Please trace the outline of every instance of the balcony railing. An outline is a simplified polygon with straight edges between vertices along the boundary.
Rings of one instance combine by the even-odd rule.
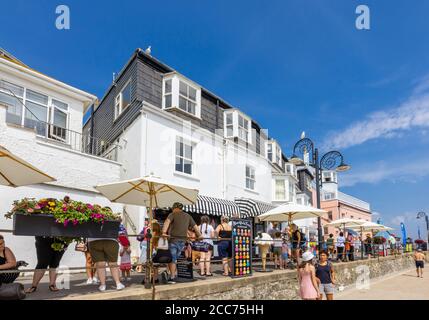
[[[370,211],[370,204],[362,200],[356,198],[347,194],[340,192],[338,192],[338,200],[342,201],[349,204],[356,206],[365,210]]]
[[[0,104],[7,105],[6,122],[12,124],[25,128],[34,129],[37,136],[46,139],[46,141],[81,153],[116,161],[117,162],[119,145],[107,142],[101,139],[84,134],[50,123],[40,120],[30,109],[26,107],[22,100],[11,91],[2,86],[0,81],[0,89],[4,92],[8,92],[7,96],[0,91]],[[23,107],[24,109],[24,120],[23,117]]]

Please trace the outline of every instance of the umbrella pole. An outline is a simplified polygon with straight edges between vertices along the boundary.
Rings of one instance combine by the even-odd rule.
[[[152,251],[153,253],[153,240],[152,242],[153,237],[151,237],[150,240],[150,246],[149,244],[150,250],[150,260],[149,269],[152,280],[152,300],[155,300],[155,280],[153,272]],[[154,195],[151,189],[150,202],[150,222],[152,226],[153,218],[153,200],[152,200]]]
[[[362,261],[364,256],[363,249],[363,229],[361,226],[361,259]]]

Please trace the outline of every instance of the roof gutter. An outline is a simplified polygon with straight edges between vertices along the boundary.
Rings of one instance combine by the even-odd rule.
[[[87,107],[93,103],[97,100],[96,96],[76,88],[65,83],[28,68],[9,61],[5,59],[0,59],[0,69],[11,72],[18,71],[32,78],[33,81],[38,82],[46,87],[46,83],[56,86],[58,91],[66,95],[71,96],[71,92],[74,96],[72,97],[84,102],[86,112]]]

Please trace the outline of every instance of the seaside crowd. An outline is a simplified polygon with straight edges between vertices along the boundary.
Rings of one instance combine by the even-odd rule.
[[[150,282],[175,283],[177,276],[177,261],[182,256],[199,267],[199,274],[203,277],[213,277],[211,265],[214,251],[214,240],[216,242],[224,276],[231,276],[232,248],[231,240],[232,234],[232,225],[227,217],[223,217],[217,226],[212,225],[208,216],[203,216],[198,226],[192,217],[184,211],[182,203],[174,203],[171,212],[162,226],[157,220],[147,221],[137,238],[140,243],[141,254],[137,265],[133,266],[131,256],[131,244],[125,228],[121,225],[118,238],[92,239],[76,244],[75,250],[84,253],[86,262],[87,285],[95,284],[102,293],[106,290],[106,268],[109,268],[117,290],[125,289],[124,283],[131,280],[131,270],[136,266],[136,271],[141,272],[148,259],[148,254],[152,255],[154,266]],[[354,261],[357,253],[363,248],[363,253],[370,259],[379,248],[369,233],[362,242],[360,237],[350,233],[339,232],[337,237],[331,233],[322,245],[322,250],[318,251],[317,241],[312,238],[308,240],[295,223],[280,231],[280,223],[272,223],[267,232],[258,234],[258,239],[269,239],[270,247],[270,257],[276,269],[297,268],[301,299],[322,299],[323,293],[329,301],[333,299],[335,279],[334,261],[339,262]],[[37,261],[31,287],[26,290],[27,294],[35,292],[47,269],[49,272],[49,290],[55,292],[59,290],[56,286],[57,270],[67,246],[58,251],[53,248],[54,239],[50,237],[37,237],[35,242]],[[13,283],[19,275],[18,268],[27,264],[21,261],[17,262],[12,250],[6,246],[3,236],[0,236],[0,283]],[[422,277],[425,257],[420,248],[413,254],[416,264],[417,276]],[[400,241],[391,236],[388,240],[388,247],[392,255],[402,252]],[[166,266],[165,270],[159,273],[162,266]],[[8,273],[1,272],[5,270],[16,271]]]

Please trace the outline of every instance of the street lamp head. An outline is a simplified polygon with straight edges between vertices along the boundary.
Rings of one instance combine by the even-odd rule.
[[[297,166],[301,165],[305,162],[303,160],[298,157],[298,156],[294,154],[289,160],[289,162]]]
[[[417,217],[417,219],[422,218],[427,216],[425,212],[418,212]]]
[[[351,169],[351,166],[346,164],[343,161],[336,169],[337,172],[342,172],[347,171]]]

